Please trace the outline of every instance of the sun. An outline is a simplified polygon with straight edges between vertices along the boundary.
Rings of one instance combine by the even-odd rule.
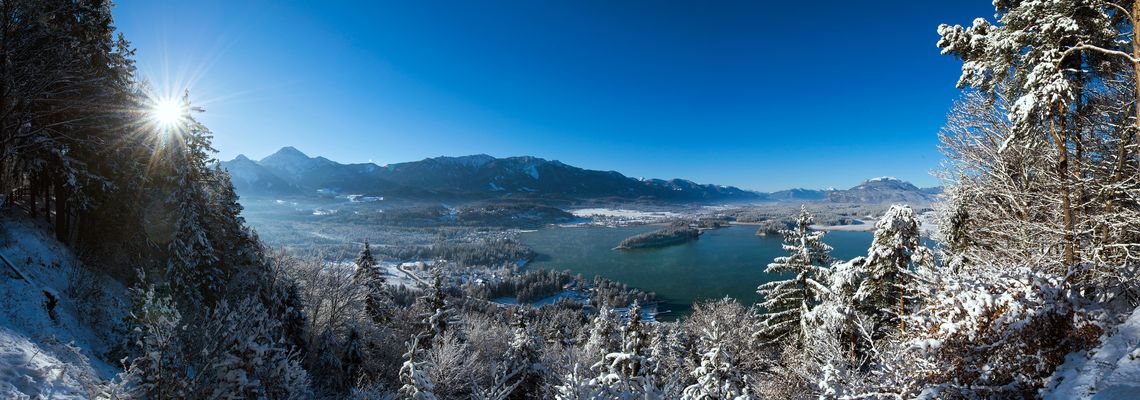
[[[174,99],[155,100],[149,111],[149,117],[158,127],[166,129],[174,128],[180,124],[185,117],[186,109],[182,103]]]

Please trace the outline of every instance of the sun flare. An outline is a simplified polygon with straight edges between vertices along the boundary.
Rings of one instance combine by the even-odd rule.
[[[174,127],[182,121],[186,112],[185,108],[179,101],[172,99],[156,100],[149,111],[150,117],[155,123],[159,127],[168,129]]]

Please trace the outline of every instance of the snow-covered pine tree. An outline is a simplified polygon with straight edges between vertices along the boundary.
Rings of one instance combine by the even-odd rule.
[[[613,309],[603,304],[594,317],[585,342],[584,352],[587,357],[600,359],[617,347],[617,328],[613,316]]]
[[[516,384],[521,393],[535,393],[543,386],[542,379],[545,375],[545,367],[541,361],[542,343],[531,330],[527,321],[528,317],[521,307],[517,307],[514,312],[514,328],[512,338],[508,348],[507,357],[507,366],[512,370],[517,371],[518,380]]]
[[[258,300],[251,298],[240,301],[232,306],[224,301],[196,320],[200,324],[184,321],[170,299],[156,296],[153,287],[145,291],[136,291],[140,302],[130,318],[137,332],[130,335],[135,341],[132,351],[138,356],[128,359],[123,378],[127,393],[144,398],[182,399],[239,397],[246,398],[301,399],[310,397],[308,373],[300,366],[297,352],[282,342],[280,322],[272,318]]]
[[[421,317],[421,324],[424,328],[421,334],[420,347],[430,348],[436,340],[442,337],[444,333],[452,329],[456,319],[454,313],[446,299],[446,294],[441,275],[437,272],[433,274],[432,285],[424,297],[419,300],[425,310]]]
[[[801,390],[826,398],[837,398],[862,393],[862,380],[868,369],[878,361],[879,351],[873,335],[877,323],[876,319],[866,313],[856,295],[866,275],[864,268],[865,257],[858,257],[850,261],[834,264],[829,270],[827,284],[829,291],[823,301],[804,315],[805,327],[804,344],[799,352],[784,353],[784,360],[780,363],[787,368],[783,373],[800,382]],[[781,387],[767,389],[784,394]],[[782,381],[776,381],[776,385],[787,385]],[[769,386],[774,382],[763,382]]]
[[[386,280],[372,252],[369,242],[366,238],[361,250],[354,262],[356,269],[354,273],[354,282],[365,287],[365,297],[364,301],[365,311],[374,323],[382,323],[387,321],[389,317],[389,297],[386,286]]]
[[[0,193],[8,194],[21,186],[33,218],[42,215],[47,222],[54,224],[57,240],[71,244],[81,213],[90,212],[93,206],[92,195],[105,191],[113,184],[108,178],[110,167],[120,160],[107,160],[106,151],[109,143],[119,144],[131,124],[129,112],[134,96],[133,61],[122,56],[129,53],[116,42],[109,2],[37,1],[5,1],[0,12],[0,23],[3,27],[3,49],[0,53],[0,121]]]
[[[823,242],[824,232],[809,230],[815,219],[805,206],[802,206],[794,228],[780,231],[784,238],[783,248],[789,255],[776,258],[764,271],[769,274],[790,275],[789,279],[773,281],[758,286],[758,293],[765,298],[759,305],[763,310],[760,329],[757,334],[765,345],[781,344],[788,345],[798,345],[803,335],[802,316],[821,300],[828,289],[819,282],[825,278],[826,268],[832,259],[829,253],[832,248]]]
[[[856,298],[863,302],[872,315],[876,315],[880,321],[895,323],[912,308],[921,294],[920,285],[924,270],[933,266],[933,254],[921,242],[919,223],[910,207],[903,205],[893,205],[877,222],[873,240],[866,259],[862,266],[867,275],[862,281],[856,294]]]
[[[691,374],[698,382],[685,388],[682,396],[683,400],[728,399],[739,400],[749,400],[753,398],[743,377],[737,374],[736,361],[733,356],[725,350],[727,345],[723,328],[714,321],[710,326],[702,329],[703,335],[700,339],[701,358],[700,364]]]
[[[658,378],[671,379],[684,374],[686,350],[686,345],[680,327],[671,323],[656,323],[649,342],[649,353],[654,361],[652,375]],[[663,382],[662,387],[668,384]]]
[[[594,400],[602,397],[602,389],[592,383],[593,380],[589,373],[589,369],[576,362],[571,365],[570,370],[561,377],[560,384],[554,386],[554,395],[556,400]]]
[[[208,165],[212,159],[208,154],[214,151],[210,144],[211,132],[191,117],[190,112],[197,109],[190,104],[189,94],[185,93],[182,98],[183,118],[177,125],[166,127],[168,140],[163,147],[165,163],[171,170],[167,184],[172,191],[166,201],[173,214],[173,234],[167,247],[169,253],[166,265],[166,277],[169,283],[186,302],[188,307],[201,307],[204,301],[211,299],[222,287],[228,274],[215,264],[220,259],[215,246],[210,240],[210,219],[212,212],[209,196],[205,188],[211,175]]]
[[[604,397],[626,399],[642,397],[646,396],[645,389],[652,386],[650,374],[653,368],[651,359],[648,355],[648,341],[646,335],[646,328],[642,318],[642,308],[636,302],[628,309],[628,322],[621,327],[621,350],[606,354],[603,359],[594,365],[594,369],[599,370],[599,375],[592,381],[593,385],[602,389]]]
[[[362,376],[362,367],[367,356],[364,348],[365,344],[365,340],[357,326],[349,326],[344,342],[342,354],[340,356],[340,372],[338,375],[345,384],[344,386],[352,387]]]
[[[401,398],[413,400],[437,400],[434,390],[434,385],[424,370],[431,367],[421,360],[419,345],[420,339],[417,337],[412,339],[408,350],[404,355],[404,362],[399,371],[399,380],[401,384],[399,391]]]
[[[207,217],[207,225],[209,234],[208,241],[215,245],[218,258],[217,265],[227,267],[231,270],[254,266],[265,261],[261,254],[261,245],[253,232],[245,226],[245,220],[241,215],[243,208],[239,202],[239,198],[233,185],[228,171],[216,164],[210,169],[205,183],[208,195],[210,213]]]

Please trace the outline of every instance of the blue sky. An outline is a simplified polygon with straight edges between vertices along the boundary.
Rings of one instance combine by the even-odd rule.
[[[936,28],[939,23],[967,24],[975,17],[994,14],[989,1],[694,1],[465,1],[323,2],[118,0],[115,14],[117,26],[136,47],[140,74],[159,88],[190,88],[193,99],[208,110],[201,118],[214,132],[220,159],[243,153],[257,160],[286,145],[342,162],[405,162],[433,156],[486,153],[496,156],[533,155],[591,169],[615,170],[634,177],[683,178],[765,191],[794,187],[849,187],[868,177],[892,175],[926,187],[937,183],[928,173],[940,163],[936,134],[959,91],[954,87],[961,63],[938,53]]]

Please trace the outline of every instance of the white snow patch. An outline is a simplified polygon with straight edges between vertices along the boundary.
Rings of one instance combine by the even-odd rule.
[[[572,214],[578,217],[590,217],[599,216],[629,218],[666,218],[679,216],[679,214],[673,212],[663,211],[645,211],[626,209],[592,208],[571,210]]]
[[[1102,336],[1100,346],[1086,353],[1073,353],[1068,355],[1065,361],[1052,375],[1040,395],[1045,399],[1135,399],[1140,397],[1140,308],[1136,308],[1126,321],[1120,324]]]
[[[121,319],[128,305],[124,302],[126,289],[119,283],[103,275],[78,273],[86,270],[65,246],[56,241],[51,234],[25,218],[0,217],[0,252],[19,272],[0,261],[0,398],[63,399],[83,399],[104,396],[108,385],[118,372],[111,362],[100,359],[115,339],[110,332],[112,322]],[[52,314],[48,313],[48,293],[57,299]]]
[[[351,202],[357,203],[370,202],[375,202],[384,200],[384,198],[380,196],[367,196],[358,194],[347,195],[347,199]]]
[[[539,173],[535,165],[530,165],[525,168],[525,172],[529,175],[534,179],[537,180],[539,179]]]

